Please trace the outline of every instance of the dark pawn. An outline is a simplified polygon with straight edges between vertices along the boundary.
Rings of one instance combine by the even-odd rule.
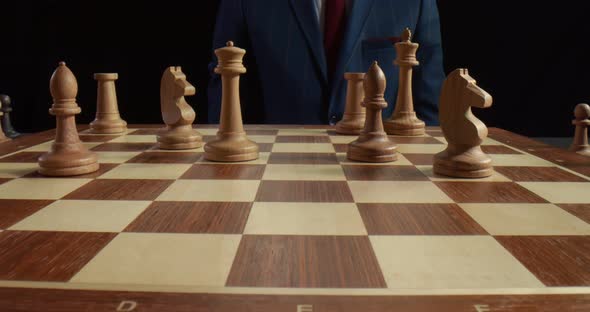
[[[8,95],[0,94],[0,98],[1,106],[0,110],[3,114],[1,122],[2,126],[2,129],[6,136],[12,139],[21,135],[21,134],[14,129],[11,123],[10,117],[10,113],[12,110],[11,100]]]

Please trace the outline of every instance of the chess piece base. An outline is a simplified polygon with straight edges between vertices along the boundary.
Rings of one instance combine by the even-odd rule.
[[[461,178],[483,178],[491,176],[494,173],[491,159],[481,150],[480,146],[477,146],[462,152],[456,153],[457,149],[450,147],[434,156],[433,171],[436,174],[452,177]]]
[[[119,118],[111,120],[105,118],[103,119],[95,119],[90,125],[89,133],[98,134],[115,134],[122,133],[127,131],[127,123],[123,120]]]
[[[157,137],[158,144],[158,148],[163,149],[175,150],[188,149],[193,149],[198,148],[204,145],[204,143],[202,140],[202,136],[195,130],[191,129],[187,131],[185,130],[177,130],[179,131],[164,129]]]
[[[256,143],[246,138],[245,135],[238,135],[239,139],[232,136],[220,136],[215,140],[207,143],[204,147],[205,152],[204,154],[204,158],[211,161],[226,162],[237,162],[254,160],[259,157],[259,149]]]
[[[335,127],[335,131],[340,134],[347,134],[356,135],[360,134],[364,127],[365,119],[365,114],[362,114],[362,116],[358,116],[354,115],[350,116],[345,115],[343,119],[337,123]]]
[[[397,148],[394,143],[387,139],[385,140],[379,140],[361,141],[357,140],[352,142],[348,145],[347,156],[348,159],[357,161],[366,162],[378,163],[391,162],[396,161],[398,157],[396,152]]]
[[[425,134],[425,123],[416,117],[415,113],[413,113],[408,115],[404,115],[387,120],[383,123],[385,132],[391,135],[414,136],[419,136]]]
[[[43,175],[52,176],[72,176],[85,174],[97,171],[99,168],[96,155],[88,151],[72,152],[64,152],[59,153],[49,152],[39,157],[39,167],[38,172]]]
[[[577,151],[575,150],[574,150],[576,153],[581,155],[590,157],[590,146],[586,146],[579,149]]]

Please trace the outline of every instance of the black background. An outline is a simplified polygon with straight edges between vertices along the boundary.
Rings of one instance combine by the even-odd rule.
[[[186,99],[197,111],[197,123],[206,120],[206,87],[208,79],[207,67],[211,54],[211,43],[218,0],[132,2],[120,1],[20,1],[8,2],[0,12],[0,93],[10,94],[14,101],[13,123],[18,130],[32,132],[54,127],[54,120],[47,112],[52,100],[48,90],[50,76],[60,60],[64,60],[76,75],[79,83],[78,101],[83,111],[77,118],[79,123],[89,123],[94,117],[96,97],[96,83],[91,76],[95,72],[118,72],[117,89],[121,116],[130,123],[162,123],[159,105],[159,82],[163,69],[170,65],[181,65],[189,80],[197,89],[197,94]],[[530,136],[570,136],[574,133],[571,124],[573,108],[577,103],[590,101],[590,26],[586,1],[511,1],[439,0],[446,72],[465,66],[482,87],[494,96],[494,104],[490,109],[473,111],[489,126],[494,126]]]

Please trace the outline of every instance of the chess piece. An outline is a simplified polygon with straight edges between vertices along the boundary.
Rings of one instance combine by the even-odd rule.
[[[399,66],[399,85],[396,103],[392,116],[384,122],[384,127],[386,132],[393,135],[414,136],[424,135],[425,131],[425,123],[417,118],[414,108],[412,90],[412,67],[420,64],[416,58],[416,54],[419,44],[411,42],[411,32],[407,27],[402,34],[402,40],[394,45],[397,52],[397,57],[393,64]]]
[[[365,97],[362,104],[366,109],[366,118],[364,128],[356,141],[349,143],[347,153],[347,158],[358,161],[371,162],[389,162],[397,160],[396,146],[388,137],[383,128],[382,115],[382,109],[387,108],[387,103],[384,99],[384,93],[386,86],[386,79],[384,74],[376,61],[375,61],[369,69],[364,78],[363,84]]]
[[[344,77],[347,81],[347,87],[345,111],[342,119],[336,124],[335,129],[336,132],[342,134],[360,134],[364,126],[366,115],[365,109],[361,104],[364,96],[363,83],[365,73],[345,73]]]
[[[577,105],[574,111],[575,118],[571,123],[576,126],[574,139],[571,146],[570,145],[570,150],[582,155],[590,157],[590,146],[588,143],[588,136],[587,129],[590,124],[590,105],[581,103]]]
[[[54,72],[50,81],[50,89],[53,100],[52,106],[49,110],[49,113],[56,116],[56,135],[55,140],[51,147],[50,151],[44,154],[39,157],[39,173],[44,175],[53,176],[68,176],[79,175],[93,172],[99,170],[99,165],[95,154],[87,150],[80,140],[78,134],[76,126],[75,115],[80,113],[81,109],[76,102],[76,97],[78,90],[76,78],[64,62],[60,62],[58,67]]]
[[[484,178],[492,175],[493,171],[491,159],[482,151],[480,145],[487,136],[488,132],[486,125],[472,114],[471,107],[486,108],[492,106],[492,96],[476,85],[476,81],[469,75],[467,69],[456,69],[444,81],[440,97],[439,115],[442,129],[448,145],[446,149],[434,156],[434,165],[433,169],[436,174],[460,178]]]
[[[95,120],[90,123],[90,132],[97,134],[113,134],[122,133],[127,130],[127,123],[121,119],[118,109],[115,81],[119,78],[117,73],[94,73],[94,79],[98,81],[97,96],[97,108]]]
[[[1,126],[0,129],[0,143],[5,141],[9,140],[9,138],[5,136],[4,131],[3,133]],[[4,116],[3,115],[3,113],[1,109],[1,101],[0,104],[0,117]]]
[[[220,124],[216,139],[207,143],[204,147],[205,152],[204,156],[206,160],[228,162],[253,160],[258,158],[258,145],[247,138],[246,134],[243,128],[240,103],[239,90],[239,75],[245,73],[246,69],[241,62],[246,51],[242,49],[235,47],[232,41],[228,41],[225,47],[216,49],[215,53],[218,59],[218,64],[215,69],[215,73],[220,74],[222,79],[222,91]]]
[[[15,138],[22,135],[14,129],[11,122],[10,115],[12,111],[12,102],[9,96],[2,94],[0,97],[1,112],[3,113],[1,121],[2,125],[2,129],[6,136],[10,138]]]
[[[194,95],[196,91],[195,87],[188,82],[185,75],[182,71],[180,66],[175,67],[173,66],[165,70],[161,79],[160,90],[160,100],[162,117],[166,125],[165,129],[157,135],[158,146],[162,149],[190,149],[203,146],[202,135],[192,128],[192,124],[196,116],[194,111],[191,106],[187,103],[184,97]]]

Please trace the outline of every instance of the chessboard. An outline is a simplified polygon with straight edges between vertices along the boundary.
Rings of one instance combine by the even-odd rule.
[[[377,164],[346,160],[346,147],[355,137],[336,134],[329,126],[245,126],[248,137],[260,145],[260,158],[242,163],[214,163],[203,159],[203,150],[157,150],[155,136],[160,125],[131,125],[124,135],[94,135],[80,127],[82,143],[98,155],[100,171],[86,175],[63,178],[45,177],[37,173],[37,158],[50,148],[54,130],[33,134],[0,144],[0,311],[452,311],[590,311],[590,158],[554,148],[500,129],[491,129],[481,148],[492,158],[495,172],[490,178],[468,180],[433,175],[432,156],[447,146],[439,128],[427,128],[426,135],[415,137],[391,136],[400,151],[397,162]],[[215,138],[216,126],[197,126],[205,141]]]

